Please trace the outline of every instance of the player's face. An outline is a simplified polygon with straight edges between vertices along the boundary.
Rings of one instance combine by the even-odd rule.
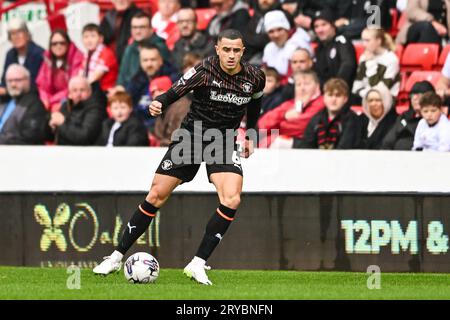
[[[439,120],[441,114],[441,110],[440,108],[435,106],[429,105],[430,106],[425,106],[421,108],[421,112],[422,118],[424,118],[426,121],[429,126],[436,124]]]
[[[216,46],[216,52],[219,57],[221,66],[223,70],[227,72],[232,74],[240,70],[240,61],[244,52],[244,48],[243,44],[242,39],[237,39],[231,40],[233,39],[222,38]]]
[[[112,118],[117,122],[122,123],[126,121],[130,116],[133,110],[132,107],[127,104],[123,102],[122,102],[117,101],[112,103],[110,107]]]

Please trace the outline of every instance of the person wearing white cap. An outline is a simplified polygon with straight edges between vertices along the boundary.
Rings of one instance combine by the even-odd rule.
[[[18,18],[14,18],[9,21],[7,28],[8,39],[12,44],[13,47],[7,52],[3,69],[3,73],[0,86],[0,95],[4,95],[7,93],[6,88],[5,75],[6,77],[6,71],[10,65],[15,64],[23,65],[30,73],[31,78],[31,83],[35,83],[36,78],[43,60],[44,49],[42,48],[32,41],[30,33],[25,22]]]
[[[295,32],[290,36],[291,25],[283,11],[279,10],[275,10],[267,13],[264,17],[264,27],[271,41],[265,46],[262,60],[265,65],[275,68],[282,76],[287,76],[289,71],[289,60],[295,50],[299,48],[305,48],[312,53],[310,42],[311,40],[306,31],[301,28],[297,28]]]

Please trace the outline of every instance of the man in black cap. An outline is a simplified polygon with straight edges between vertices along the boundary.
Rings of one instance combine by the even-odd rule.
[[[351,89],[356,74],[357,64],[355,50],[351,42],[344,35],[337,35],[334,23],[334,14],[328,9],[316,12],[312,24],[319,44],[315,51],[316,55],[316,59],[314,69],[319,76],[322,87],[327,80],[335,77],[344,79]]]
[[[427,81],[421,81],[415,83],[410,92],[410,102],[409,109],[405,112],[397,117],[396,122],[385,137],[382,144],[382,149],[395,150],[411,150],[413,145],[416,129],[421,117],[419,101],[423,94],[430,91],[435,92],[433,85]]]

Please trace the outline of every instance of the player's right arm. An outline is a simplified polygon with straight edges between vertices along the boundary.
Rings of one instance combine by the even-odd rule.
[[[168,91],[161,95],[160,95],[153,100],[149,107],[150,115],[155,116],[160,115],[164,110],[165,108],[173,103],[192,90],[205,84],[205,70],[203,66],[203,61],[194,67],[190,69],[176,82],[172,86]]]

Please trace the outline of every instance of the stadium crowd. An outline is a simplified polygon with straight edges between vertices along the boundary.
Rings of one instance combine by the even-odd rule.
[[[278,148],[426,150],[450,151],[450,125],[447,115],[450,93],[450,57],[447,43],[450,35],[450,4],[448,0],[216,0],[202,1],[176,0],[157,0],[158,11],[151,14],[139,8],[130,0],[112,0],[113,8],[104,14],[99,25],[89,23],[82,28],[82,48],[77,48],[65,29],[52,30],[47,51],[34,43],[25,21],[11,19],[8,24],[8,38],[12,45],[6,57],[0,85],[0,144],[35,145],[168,146],[171,136],[189,110],[192,97],[187,95],[169,107],[163,117],[151,118],[147,108],[152,99],[168,90],[173,82],[207,56],[215,54],[216,37],[223,29],[234,28],[243,34],[246,48],[244,60],[261,67],[267,76],[258,129],[279,129],[279,135],[265,137],[259,147]],[[426,54],[432,49],[441,53],[441,64],[417,53],[423,50]],[[405,58],[409,47],[418,58],[416,65],[408,65]],[[201,29],[202,12],[215,12]],[[430,66],[424,74],[424,66]],[[241,129],[245,131],[245,119]]]

